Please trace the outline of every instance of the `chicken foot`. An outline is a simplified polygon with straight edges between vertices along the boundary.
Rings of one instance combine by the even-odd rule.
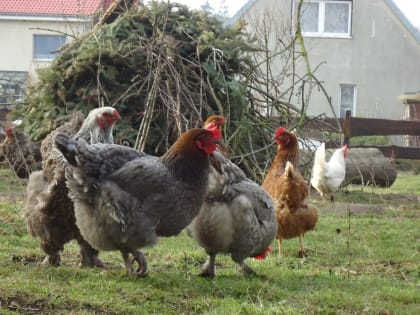
[[[214,253],[208,252],[208,257],[205,263],[203,264],[202,271],[198,276],[211,278],[215,277],[215,260],[216,254]]]
[[[49,242],[41,242],[41,248],[46,255],[45,259],[42,261],[42,265],[48,265],[56,267],[60,266],[61,264],[60,250],[62,250],[63,246],[60,247],[60,244]]]
[[[78,241],[80,247],[81,265],[83,267],[95,267],[104,268],[104,263],[100,260],[98,256],[99,252],[95,249],[88,243],[83,239],[81,238],[76,240]]]
[[[241,272],[245,275],[257,275],[257,273],[243,261],[239,263],[238,263],[241,269]]]
[[[304,234],[300,234],[302,235],[299,235],[299,248],[298,257],[303,258],[305,257],[304,240]],[[283,240],[280,238],[276,239],[278,240],[279,252],[279,258],[282,258],[283,256],[283,249],[282,244]]]
[[[146,259],[144,255],[141,251],[135,250],[134,250],[130,252],[126,251],[122,252],[121,251],[125,266],[128,274],[130,274],[135,275],[139,277],[143,277],[146,276],[147,272],[147,263]],[[139,268],[135,269],[133,263],[137,261],[138,267]],[[134,256],[131,260],[130,258],[130,253]]]
[[[304,234],[300,234],[302,235],[299,235],[299,244],[300,250],[299,248],[298,256],[299,258],[303,258],[305,257],[304,242],[303,243]]]
[[[44,265],[50,265],[56,267],[57,267],[61,265],[61,260],[60,255],[58,252],[54,254],[47,254],[47,255],[44,259],[41,264]]]

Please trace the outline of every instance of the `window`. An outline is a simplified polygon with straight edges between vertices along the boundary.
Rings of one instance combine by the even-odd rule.
[[[0,71],[0,107],[3,105],[9,105],[12,103],[17,102],[22,99],[24,93],[24,89],[27,77],[27,72],[21,71]]]
[[[352,84],[341,84],[340,87],[340,118],[344,118],[346,113],[346,110],[351,110],[352,114],[352,116],[355,116],[355,113],[356,85]]]
[[[301,28],[303,36],[326,37],[338,37],[349,38],[351,35],[351,19],[352,1],[348,0],[304,0],[301,7]],[[298,0],[295,4],[295,13],[298,5]]]
[[[65,35],[39,35],[35,34],[33,38],[34,38],[34,54],[33,58],[37,60],[52,60],[59,54],[58,49],[65,43],[66,37]]]

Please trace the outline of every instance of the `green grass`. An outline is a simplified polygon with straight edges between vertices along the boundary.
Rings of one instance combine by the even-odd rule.
[[[387,145],[391,142],[388,136],[359,136],[357,137],[352,137],[351,140],[351,144],[354,145],[361,145],[365,146],[374,145]]]
[[[26,180],[18,178],[15,174],[10,171],[9,169],[0,167],[0,192],[3,192],[3,194],[7,192],[20,191],[24,191],[25,187]]]
[[[420,306],[419,229],[420,208],[418,204],[387,204],[384,195],[399,195],[407,191],[420,196],[420,186],[416,175],[399,176],[393,187],[382,189],[354,187],[339,192],[337,200],[349,204],[355,201],[346,199],[355,194],[362,203],[373,203],[372,193],[385,210],[379,214],[372,213],[347,215],[332,211],[323,212],[315,231],[308,233],[305,238],[305,245],[309,251],[305,259],[297,258],[298,239],[284,241],[284,259],[277,258],[277,244],[273,241],[271,254],[263,261],[248,259],[249,263],[262,277],[242,276],[228,256],[223,255],[217,256],[217,275],[215,279],[203,279],[197,276],[206,257],[203,251],[184,233],[177,237],[162,238],[155,247],[144,249],[149,265],[149,274],[145,279],[126,276],[120,255],[115,252],[101,252],[101,259],[107,263],[107,269],[88,269],[78,267],[78,247],[72,242],[66,246],[62,256],[63,266],[56,268],[41,265],[42,254],[36,242],[27,233],[21,214],[23,199],[0,199],[0,314],[252,314],[418,314]],[[0,182],[11,178],[1,177]]]

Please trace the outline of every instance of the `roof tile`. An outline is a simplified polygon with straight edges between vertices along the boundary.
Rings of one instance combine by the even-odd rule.
[[[94,13],[105,4],[109,4],[110,1],[104,0],[18,0],[20,1],[12,0],[0,0],[0,14],[11,14],[34,15],[90,15]]]

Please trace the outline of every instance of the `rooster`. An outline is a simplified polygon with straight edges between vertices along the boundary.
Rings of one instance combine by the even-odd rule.
[[[324,198],[328,197],[334,203],[335,192],[345,179],[345,162],[348,152],[348,148],[347,144],[340,148],[335,150],[328,162],[326,162],[325,147],[325,143],[322,143],[317,149],[315,153],[312,175],[310,183],[321,195]]]
[[[45,252],[46,256],[44,263],[56,266],[61,264],[60,252],[66,243],[74,239],[78,242],[80,249],[81,265],[90,267],[95,266],[102,267],[103,263],[98,257],[98,252],[87,243],[81,235],[75,223],[74,206],[68,195],[63,165],[63,157],[61,153],[56,147],[54,142],[57,134],[66,134],[71,137],[82,138],[92,143],[101,142],[112,143],[112,130],[115,123],[120,117],[118,111],[111,107],[104,107],[92,110],[85,119],[81,112],[74,113],[71,120],[50,133],[42,142],[41,147],[43,170],[31,174],[26,191],[27,196],[23,212],[27,227],[31,235],[39,241],[41,249]]]
[[[278,225],[277,237],[279,248],[279,256],[282,257],[283,253],[282,245],[283,239],[287,239],[299,237],[299,256],[303,256],[304,252],[303,237],[305,233],[315,227],[318,217],[318,209],[307,202],[309,190],[308,185],[300,173],[298,168],[299,154],[299,146],[297,136],[280,126],[275,132],[274,137],[278,147],[276,155],[263,182],[263,187],[273,199]]]
[[[21,132],[15,129],[21,122],[20,120],[7,124],[4,129],[5,129],[6,138],[2,144],[0,144],[0,162],[5,161],[19,178],[27,178],[32,171],[40,169],[41,165],[40,142],[32,142]]]
[[[56,144],[67,160],[66,175],[70,198],[74,201],[76,221],[82,235],[96,250],[120,250],[127,272],[139,276],[144,276],[147,272],[147,262],[139,248],[155,244],[159,236],[171,236],[179,234],[193,219],[197,214],[205,196],[208,182],[209,164],[209,155],[213,153],[220,134],[203,129],[190,129],[181,136],[161,158],[141,153],[128,147],[109,144],[88,145],[83,139],[77,141],[65,135],[57,135]],[[136,269],[133,264],[134,260],[139,265]],[[130,254],[135,258],[131,262]]]
[[[218,253],[229,253],[234,261],[239,264],[241,271],[245,274],[252,274],[256,273],[243,261],[248,257],[255,257],[264,258],[267,248],[276,235],[277,224],[274,212],[274,206],[270,197],[259,185],[247,178],[241,169],[223,156],[220,152],[216,151],[212,157],[207,195],[198,215],[188,227],[187,231],[208,254],[208,258],[200,275],[206,277],[215,277],[215,258]],[[205,129],[221,128],[224,120],[222,116],[210,116],[205,123]]]

